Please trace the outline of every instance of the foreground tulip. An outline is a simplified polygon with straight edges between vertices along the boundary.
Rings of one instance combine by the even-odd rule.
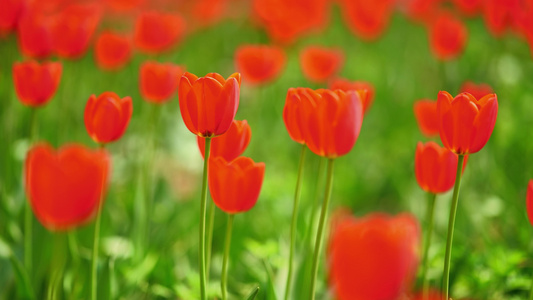
[[[415,275],[418,264],[418,250],[420,238],[420,233],[418,223],[414,216],[407,214],[401,214],[393,217],[382,214],[371,214],[362,218],[346,217],[338,221],[332,229],[328,250],[329,283],[337,299],[398,299],[403,292],[407,291]]]
[[[114,70],[122,68],[130,59],[131,57],[132,48],[130,38],[126,36],[111,32],[103,32],[98,37],[95,44],[94,55],[97,64],[101,69],[108,70]]]
[[[307,91],[311,92],[312,90],[303,89],[297,88],[290,88],[287,94],[283,112],[283,119],[287,130],[291,139],[298,143],[305,144],[303,130],[305,130],[303,123],[302,125],[303,112],[302,108],[303,104],[302,98],[300,95]]]
[[[448,60],[456,58],[463,52],[466,45],[468,35],[466,26],[458,19],[448,13],[440,13],[429,27],[429,37],[431,49],[435,57],[440,60]]]
[[[469,93],[477,99],[480,99],[485,96],[489,94],[493,94],[493,90],[491,86],[487,84],[483,83],[477,84],[471,81],[465,81],[462,85],[461,84],[460,93],[468,92]]]
[[[439,134],[439,127],[437,109],[437,101],[433,101],[428,99],[423,99],[415,102],[414,105],[414,111],[415,117],[417,121],[418,126],[423,135],[427,137],[438,136]]]
[[[129,96],[122,99],[112,92],[106,92],[98,96],[92,95],[89,99],[85,108],[84,119],[86,128],[88,133],[95,142],[101,144],[112,142],[120,138],[124,133],[129,123],[132,113],[132,100]]]
[[[337,73],[341,68],[344,61],[344,53],[339,49],[333,49],[317,46],[309,46],[300,52],[300,66],[305,77],[309,80],[316,83],[322,83],[337,74]]]
[[[531,180],[530,180],[527,188],[526,205],[527,209],[527,213],[529,221],[533,227],[533,179]]]
[[[178,87],[179,79],[184,72],[184,68],[180,66],[169,63],[160,63],[149,61],[142,63],[140,70],[140,77],[139,81],[141,94],[146,101],[161,104],[170,100],[174,95]]]
[[[243,45],[238,48],[235,55],[235,61],[237,69],[242,75],[243,79],[244,80],[252,84],[258,84],[265,83],[274,79],[280,74],[285,64],[286,60],[285,54],[281,48],[276,46],[258,45]]]
[[[251,129],[246,120],[239,121],[235,119],[226,133],[213,139],[211,143],[211,150],[210,157],[223,157],[226,161],[231,162],[243,153],[249,144],[251,137]],[[202,157],[204,156],[205,143],[205,139],[197,135],[197,141]]]
[[[360,98],[363,106],[363,114],[366,114],[372,103],[374,99],[375,92],[374,87],[370,83],[363,81],[351,81],[342,78],[338,78],[334,80],[329,84],[329,89],[334,90],[339,89],[345,92],[354,91],[358,92]]]
[[[51,98],[57,90],[61,78],[62,70],[62,64],[58,62],[48,62],[40,64],[36,62],[31,61],[29,62],[15,62],[13,65],[13,78],[17,95],[20,101],[25,105],[33,107],[39,107],[45,105]]]
[[[161,13],[153,11],[149,11],[147,12],[143,12],[138,18],[135,25],[134,41],[137,48],[143,52],[150,54],[156,54],[169,49],[182,39],[185,31],[185,22],[182,17],[176,14]]]

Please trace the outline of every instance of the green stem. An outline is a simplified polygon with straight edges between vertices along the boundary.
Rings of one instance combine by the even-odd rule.
[[[99,241],[101,221],[102,209],[104,198],[104,190],[105,180],[106,176],[102,176],[102,181],[101,185],[102,185],[101,193],[98,206],[96,219],[94,231],[93,246],[91,266],[91,300],[97,300],[97,265],[99,246]],[[105,143],[100,145],[102,151],[105,147]]]
[[[26,204],[24,218],[24,255],[24,263],[27,272],[31,278],[33,273],[32,272],[32,236],[33,216],[31,208],[28,197]],[[30,119],[30,130],[29,134],[30,144],[35,143],[37,129],[36,131],[37,108],[31,108]]]
[[[229,254],[231,243],[232,228],[234,216],[233,214],[228,214],[227,229],[226,227],[225,245],[223,259],[222,271],[221,278],[221,282],[222,300],[226,300],[227,298],[227,267],[229,258]]]
[[[211,140],[210,136],[205,139],[205,146],[203,174],[202,186],[202,190],[200,212],[200,218],[199,241],[199,261],[200,283],[201,299],[203,300],[207,299],[206,296],[206,287],[207,283],[206,279],[205,250],[205,237],[206,215],[207,189],[207,185],[208,181],[207,177],[208,173],[208,163],[210,152]]]
[[[306,145],[302,144],[299,163],[295,194],[293,208],[292,218],[291,222],[290,245],[288,272],[286,284],[285,295],[284,299],[286,300],[289,298],[293,267],[293,263],[294,249],[297,225],[298,207],[299,200],[301,191],[301,186],[303,170],[305,159],[306,149]]]
[[[210,268],[211,257],[212,249],[212,240],[214,227],[215,211],[216,206],[213,201],[210,201],[209,209],[208,213],[207,222],[207,227],[208,233],[207,231],[206,250],[206,280],[209,280]]]
[[[422,277],[423,291],[423,299],[427,299],[429,287],[429,283],[426,277],[428,266],[428,254],[430,246],[433,227],[434,221],[434,210],[435,204],[436,194],[432,193],[428,193],[428,199],[426,216],[427,220],[426,227],[427,225],[425,243],[423,253],[422,274],[421,279]]]
[[[529,300],[533,300],[533,280],[532,282],[530,294]]]
[[[444,298],[445,300],[449,299],[449,284],[450,264],[454,227],[456,214],[461,180],[463,163],[464,159],[464,155],[459,153],[457,166],[456,179],[453,194],[449,220],[448,229],[446,248],[445,257],[443,277],[443,284]]]
[[[334,160],[332,157],[328,160],[327,177],[325,193],[325,196],[322,207],[319,221],[319,225],[316,237],[316,239],[313,260],[313,264],[311,276],[311,300],[315,299],[315,295],[316,281],[318,271],[320,251],[323,237],[323,232],[325,224],[329,203],[331,196],[332,185],[333,179],[333,174]]]

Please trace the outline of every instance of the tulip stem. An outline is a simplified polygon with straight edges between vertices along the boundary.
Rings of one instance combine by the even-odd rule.
[[[319,262],[320,251],[323,237],[323,232],[325,224],[329,203],[331,196],[332,185],[333,179],[333,175],[334,159],[330,158],[328,161],[327,174],[325,194],[320,216],[318,229],[316,237],[315,247],[314,251],[311,283],[311,300],[315,299],[316,277],[317,277]]]
[[[24,215],[24,264],[27,272],[31,279],[32,276],[32,239],[33,216],[29,198],[28,197],[26,204]],[[36,132],[37,108],[31,108],[30,117],[30,125],[29,136],[30,144],[34,143],[36,139]]]
[[[289,298],[291,283],[293,267],[294,248],[296,236],[297,222],[298,210],[298,206],[301,190],[301,185],[305,159],[306,149],[306,145],[302,144],[299,163],[295,194],[294,199],[292,218],[291,222],[290,243],[289,262],[287,279],[284,299],[286,300]]]
[[[99,241],[101,221],[102,209],[104,198],[104,188],[106,176],[105,177],[105,173],[102,177],[101,188],[101,193],[99,201],[98,206],[95,224],[94,230],[93,245],[92,257],[91,266],[91,300],[97,300],[97,265],[99,246]],[[100,144],[101,151],[103,151],[105,147],[105,144]]]
[[[210,268],[211,257],[212,249],[212,240],[214,227],[215,211],[215,206],[216,206],[213,201],[210,201],[208,214],[207,219],[207,230],[206,251],[206,280],[209,280]]]
[[[426,216],[427,220],[426,227],[427,225],[425,243],[423,252],[422,275],[421,275],[423,287],[423,299],[426,300],[428,296],[429,287],[429,283],[426,278],[428,266],[428,254],[431,241],[433,227],[434,221],[434,211],[436,196],[437,195],[428,191],[428,199]]]
[[[444,300],[449,299],[449,283],[450,265],[453,236],[455,220],[457,208],[460,186],[464,157],[463,153],[458,155],[458,160],[456,176],[456,180],[453,193],[452,202],[450,213],[448,229],[444,267],[443,282]]]
[[[530,294],[529,300],[533,300],[533,280],[532,282]]]
[[[223,257],[223,261],[221,278],[221,282],[222,300],[226,300],[227,298],[227,271],[231,242],[232,228],[234,216],[234,214],[228,214],[228,218],[226,232],[225,241],[225,245]]]
[[[206,287],[207,283],[206,276],[206,267],[205,263],[206,259],[205,238],[206,216],[207,191],[208,187],[208,163],[210,152],[211,140],[210,136],[205,139],[205,146],[203,174],[202,189],[200,211],[200,218],[199,241],[199,261],[200,283],[201,299],[204,300],[206,299]]]

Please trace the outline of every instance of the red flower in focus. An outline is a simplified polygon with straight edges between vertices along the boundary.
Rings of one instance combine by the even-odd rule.
[[[53,49],[53,43],[52,30],[55,22],[52,17],[46,15],[40,11],[35,9],[30,9],[24,12],[20,18],[18,26],[18,42],[21,52],[26,56],[34,58],[44,58],[50,55]]]
[[[439,135],[439,127],[437,109],[437,101],[433,101],[428,99],[423,99],[415,102],[414,105],[414,113],[419,127],[421,131],[425,136],[430,137]]]
[[[407,214],[403,214],[393,217],[383,214],[371,214],[361,218],[345,217],[333,228],[329,244],[328,253],[329,283],[337,299],[396,299],[409,288],[411,283],[414,278],[418,264],[418,254],[420,239],[420,231],[418,223],[414,216]]]
[[[26,6],[26,0],[2,0],[2,8],[0,11],[0,36],[10,32],[16,28],[17,24],[22,12]]]
[[[425,144],[418,142],[415,155],[415,173],[418,184],[424,191],[434,193],[434,194],[443,193],[451,189],[455,183],[458,158],[456,154],[440,146],[434,142],[429,142]],[[463,169],[466,164],[466,159],[463,166]]]
[[[394,8],[395,0],[378,0],[374,1],[362,0],[341,0],[340,2],[344,20],[352,32],[359,37],[366,40],[375,40],[382,34],[388,25]]]
[[[285,64],[286,60],[285,54],[281,48],[276,46],[256,45],[243,45],[238,48],[235,55],[235,59],[237,70],[242,74],[243,80],[253,84],[261,84],[272,80],[280,74]]]
[[[490,137],[496,121],[498,108],[497,98],[496,94],[489,94],[478,100],[468,93],[462,93],[453,98],[448,92],[442,91],[438,93],[437,106],[440,138],[444,146],[453,152],[459,154],[469,154],[477,152],[482,149]]]
[[[185,32],[185,22],[182,17],[176,14],[159,13],[154,11],[144,12],[136,19],[134,39],[136,47],[143,52],[151,54],[156,54],[169,49],[181,40]]]
[[[97,38],[94,51],[94,55],[97,65],[104,70],[114,70],[122,68],[127,63],[131,57],[132,48],[130,38],[122,35],[111,32],[102,32]]]
[[[129,123],[133,110],[131,97],[119,98],[114,92],[105,92],[98,96],[92,95],[89,99],[85,108],[84,119],[86,128],[88,133],[95,142],[100,144],[112,142],[120,138],[125,131]]]
[[[351,91],[350,90],[358,92],[363,106],[363,112],[365,115],[369,108],[372,104],[374,99],[375,91],[373,86],[371,83],[363,81],[350,81],[346,79],[341,78],[337,78],[330,83],[329,88],[333,90],[339,89],[345,92]]]
[[[290,88],[287,94],[283,112],[283,118],[285,125],[290,137],[296,142],[301,144],[305,143],[303,130],[305,130],[303,123],[303,104],[302,95],[307,96],[312,96],[308,93],[312,92],[312,90],[303,88]]]
[[[68,230],[83,225],[91,220],[96,213],[103,194],[105,190],[110,163],[107,152],[103,150],[93,151],[81,145],[72,145],[64,146],[57,151],[47,144],[36,144],[28,153],[25,164],[25,187],[33,212],[42,225],[49,230]]]
[[[457,9],[467,16],[473,16],[481,12],[482,9],[486,1],[484,0],[452,0],[453,3]]]
[[[300,64],[305,77],[312,82],[321,83],[335,75],[340,69],[344,61],[344,55],[341,49],[333,49],[316,46],[309,46],[300,52]]]
[[[186,72],[181,78],[179,86],[179,97],[180,111],[185,124],[191,132],[201,137],[214,137],[225,133],[230,127],[237,111],[239,102],[241,77],[239,73],[234,73],[226,80],[220,75],[216,73],[210,73],[205,76],[199,78],[193,74]]]
[[[533,179],[531,180],[530,180],[527,188],[526,205],[527,212],[528,218],[530,222],[532,225],[533,227]]]
[[[494,93],[493,92],[493,90],[491,86],[487,84],[482,83],[480,84],[475,84],[474,82],[470,81],[465,81],[462,85],[460,89],[460,93],[468,92],[469,93],[477,99],[480,99],[486,95]]]
[[[462,53],[466,45],[468,34],[466,26],[458,19],[449,13],[443,12],[437,16],[435,21],[429,26],[429,33],[430,47],[435,57],[441,60],[447,60],[454,59]]]
[[[142,63],[140,70],[140,88],[141,94],[146,101],[161,104],[171,99],[175,93],[179,83],[179,79],[185,71],[183,67],[169,63],[160,63],[149,61]]]
[[[255,163],[252,159],[245,157],[240,157],[228,163],[223,157],[214,157],[209,159],[209,170],[208,175],[209,189],[214,202],[220,209],[227,213],[234,214],[248,211],[255,205],[258,199],[263,181],[265,168],[265,163]]]
[[[49,62],[40,64],[31,60],[30,62],[15,62],[13,65],[13,75],[14,83],[18,98],[25,105],[34,107],[38,107],[44,105],[49,101],[56,91],[60,81],[62,72],[62,64],[58,62]]]
[[[210,157],[222,157],[228,162],[232,161],[242,154],[246,150],[251,138],[251,129],[246,120],[240,121],[234,119],[228,131],[224,134],[212,139],[210,151]],[[198,146],[202,157],[204,157],[205,139],[198,136],[197,139]]]

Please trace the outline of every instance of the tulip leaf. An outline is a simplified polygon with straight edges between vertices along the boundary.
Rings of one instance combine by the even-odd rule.
[[[249,294],[246,298],[246,300],[254,300],[258,294],[259,293],[260,287],[258,286],[256,286]]]

